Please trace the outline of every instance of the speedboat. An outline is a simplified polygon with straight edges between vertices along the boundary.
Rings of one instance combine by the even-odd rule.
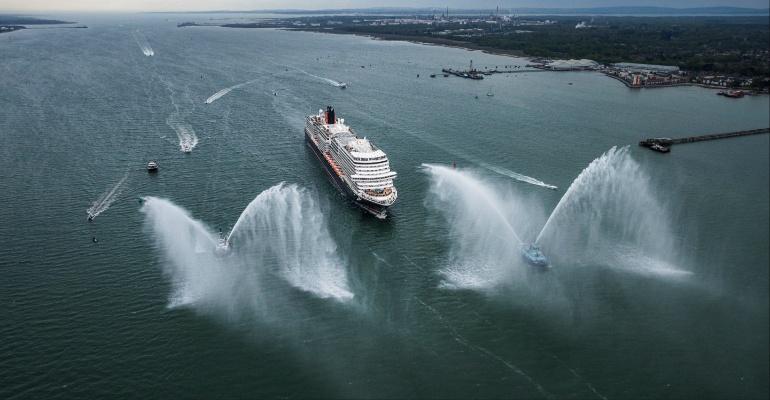
[[[540,248],[536,244],[532,243],[530,244],[526,244],[521,246],[521,254],[524,261],[533,266],[540,267],[547,267],[549,263],[547,259]]]
[[[157,171],[159,166],[157,162],[155,161],[149,161],[147,164],[146,169],[147,167],[148,172],[155,172]]]

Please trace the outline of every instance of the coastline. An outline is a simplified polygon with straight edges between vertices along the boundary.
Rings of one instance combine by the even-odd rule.
[[[331,29],[316,29],[279,26],[253,26],[231,25],[213,25],[192,23],[178,26],[216,26],[228,28],[273,29],[289,31],[344,35],[351,35],[368,38],[372,40],[399,41],[417,44],[462,49],[470,51],[480,51],[487,54],[517,58],[529,62],[543,58],[539,56],[530,55],[518,50],[508,50],[479,45],[463,41],[441,38],[434,38],[423,36],[415,36],[392,34],[363,33],[342,31]],[[618,77],[598,69],[583,70],[583,72],[596,72],[620,82],[630,89],[639,89],[660,88],[682,86],[696,86],[707,89],[722,90],[731,89],[728,87],[711,85],[695,82],[683,82],[671,84],[663,84],[635,86]],[[768,91],[757,91],[749,89],[741,89],[752,95],[770,94]],[[552,72],[568,72],[555,70],[548,70]],[[575,70],[568,70],[575,73]]]
[[[333,30],[303,29],[299,28],[278,28],[283,30],[344,35],[351,35],[369,38],[373,40],[398,41],[402,41],[416,44],[429,45],[470,50],[477,51],[481,51],[488,54],[506,56],[514,58],[520,58],[529,61],[539,57],[527,55],[519,50],[508,50],[476,45],[471,43],[455,40],[440,38],[432,38],[421,36],[410,36],[390,34],[377,34],[367,33],[345,32]]]

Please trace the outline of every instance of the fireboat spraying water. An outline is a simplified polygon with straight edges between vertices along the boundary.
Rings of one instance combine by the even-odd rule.
[[[541,268],[545,268],[549,266],[549,262],[545,255],[537,244],[533,243],[528,244],[522,244],[520,248],[521,255],[524,261],[532,266]]]

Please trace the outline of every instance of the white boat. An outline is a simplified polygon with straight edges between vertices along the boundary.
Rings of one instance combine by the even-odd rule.
[[[387,155],[368,140],[360,137],[346,124],[344,119],[336,117],[334,109],[330,106],[325,110],[319,110],[318,114],[306,117],[305,137],[308,144],[337,188],[352,199],[358,206],[383,220],[387,215],[387,209],[394,204],[397,198],[397,191],[393,182],[397,175],[390,167]]]

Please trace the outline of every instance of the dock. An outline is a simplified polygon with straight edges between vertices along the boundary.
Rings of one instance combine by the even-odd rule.
[[[770,133],[770,128],[762,128],[760,129],[747,130],[723,133],[711,134],[678,138],[651,138],[645,139],[639,142],[639,146],[651,148],[651,150],[663,153],[669,153],[671,145],[720,139],[761,134]]]

